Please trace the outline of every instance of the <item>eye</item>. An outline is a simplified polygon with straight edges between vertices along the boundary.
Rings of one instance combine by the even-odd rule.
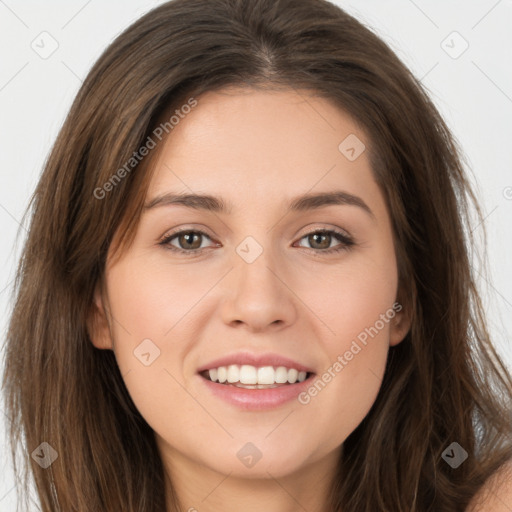
[[[162,239],[159,244],[164,246],[171,250],[177,251],[183,253],[192,254],[192,255],[198,252],[205,247],[202,242],[201,239],[207,238],[211,240],[207,234],[199,230],[185,230],[169,234]],[[178,247],[171,242],[175,239]]]
[[[302,237],[300,240],[306,239],[310,245],[312,250],[323,253],[332,253],[344,250],[349,250],[351,246],[356,245],[352,238],[341,232],[334,230],[326,230],[322,229],[310,233]],[[337,240],[341,243],[331,248],[331,241]]]
[[[307,239],[311,250],[318,253],[328,254],[350,249],[355,243],[349,236],[339,231],[322,229],[314,231],[302,237],[300,240]],[[166,235],[159,243],[167,249],[191,256],[198,254],[207,247],[203,243],[205,238],[212,240],[205,232],[198,230],[183,230]],[[340,242],[337,246],[331,247],[331,243],[335,240]],[[220,245],[216,244],[217,248]]]

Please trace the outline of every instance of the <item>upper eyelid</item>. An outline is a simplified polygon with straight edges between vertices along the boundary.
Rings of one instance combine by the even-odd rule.
[[[315,224],[319,227],[312,227],[304,228],[307,230],[300,236],[302,237],[315,232],[320,231],[340,231],[348,238],[353,238],[350,232],[343,228],[325,223],[320,222]],[[215,238],[214,235],[210,235],[208,232],[208,228],[206,228],[202,227],[191,227],[177,228],[174,232],[174,230],[167,231],[164,235],[161,236],[160,240],[186,232],[197,232],[202,233],[211,238]]]

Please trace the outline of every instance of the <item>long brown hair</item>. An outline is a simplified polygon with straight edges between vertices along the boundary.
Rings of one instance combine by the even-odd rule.
[[[95,286],[102,281],[107,252],[117,232],[125,248],[133,237],[151,174],[152,152],[123,173],[118,172],[147,141],[164,112],[173,111],[192,97],[200,104],[200,94],[232,85],[303,90],[326,98],[352,116],[363,127],[371,142],[368,149],[374,175],[385,197],[393,225],[399,272],[400,303],[413,315],[412,327],[403,342],[391,348],[382,385],[371,411],[346,440],[328,502],[329,510],[348,512],[392,512],[462,511],[487,479],[512,456],[512,379],[490,340],[470,258],[474,242],[470,230],[471,206],[481,220],[482,216],[464,171],[462,152],[422,86],[379,37],[341,9],[324,0],[173,0],[149,12],[126,30],[103,53],[83,83],[55,143],[28,209],[30,226],[16,278],[13,311],[8,331],[4,385],[14,465],[20,443],[24,462],[20,478],[20,491],[26,495],[30,469],[43,511],[116,512],[165,511],[164,471],[153,433],[132,402],[111,350],[97,350],[90,341],[88,328]],[[46,441],[59,456],[46,470],[29,454]],[[468,458],[455,469],[441,455],[455,441],[468,453]]]

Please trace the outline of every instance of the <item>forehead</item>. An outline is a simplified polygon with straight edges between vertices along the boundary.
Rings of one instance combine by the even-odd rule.
[[[231,88],[216,92],[208,92],[196,98],[197,106],[182,117],[162,143],[147,196],[150,200],[165,193],[206,193],[227,198],[234,208],[242,207],[252,201],[283,202],[283,196],[293,197],[310,192],[343,189],[354,195],[370,195],[378,192],[371,169],[367,150],[370,142],[364,132],[351,117],[328,100],[313,95],[309,92],[292,90],[276,91]]]

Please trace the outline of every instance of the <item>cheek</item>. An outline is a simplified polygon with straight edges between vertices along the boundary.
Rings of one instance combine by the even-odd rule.
[[[176,423],[176,410],[180,410],[180,417],[184,420],[172,435],[180,435],[181,430],[187,431],[187,418],[197,417],[197,408],[179,383],[183,382],[182,369],[180,364],[189,349],[187,338],[182,336],[182,330],[188,319],[187,315],[203,294],[206,283],[201,286],[200,278],[175,269],[164,269],[147,260],[138,263],[133,260],[125,260],[109,270],[107,282],[112,319],[111,326],[113,334],[116,360],[128,391],[139,412],[154,430],[162,430]],[[162,404],[173,404],[169,408]],[[179,341],[174,344],[173,337]]]
[[[304,298],[328,329],[322,328],[322,336],[317,336],[322,343],[322,349],[326,357],[324,370],[307,390],[299,400],[310,417],[315,417],[315,422],[323,427],[327,434],[323,439],[325,450],[331,449],[343,442],[365,417],[374,403],[380,388],[388,354],[390,326],[396,313],[393,307],[396,297],[397,273],[393,258],[389,258],[384,253],[372,257],[362,258],[355,263],[316,280],[317,285]]]
[[[187,349],[186,343],[173,343],[171,351],[169,343],[186,322],[187,314],[198,299],[197,280],[187,280],[188,276],[180,275],[176,272],[165,272],[146,261],[142,265],[128,259],[109,270],[107,281],[114,346],[114,350],[119,368],[135,401],[139,396],[143,398],[144,406],[152,407],[152,400],[157,404],[155,389],[163,387],[156,381],[164,376],[170,378],[164,371],[176,374],[176,360],[180,360]],[[180,375],[175,376],[181,380]]]
[[[293,285],[303,301],[321,322],[316,322],[323,327],[317,334],[318,339],[324,342],[329,354],[334,357],[350,340],[355,338],[366,328],[373,326],[388,309],[393,306],[396,298],[398,276],[393,251],[376,251],[350,255],[343,261],[326,269],[318,265],[318,272],[310,269],[297,275]],[[383,328],[380,323],[379,331]]]
[[[113,315],[116,320],[116,324],[121,324],[126,329],[120,329],[118,325],[114,327],[121,338],[125,337],[127,330],[133,340],[153,337],[157,340],[163,340],[178,323],[190,312],[214,281],[214,276],[207,276],[197,272],[197,267],[181,265],[172,267],[153,262],[148,257],[145,261],[142,257],[138,263],[137,260],[123,262],[110,270],[108,281],[109,297]]]
[[[349,315],[346,322],[336,324],[337,336],[325,345],[325,351],[328,355],[328,361],[323,370],[299,398],[299,402],[304,409],[304,418],[315,418],[315,424],[319,426],[324,433],[321,440],[321,452],[326,453],[343,443],[367,415],[373,405],[378,394],[385,369],[389,345],[389,323],[379,319],[379,314],[384,310],[375,310],[376,314],[372,317],[368,313],[368,322],[356,323]]]

